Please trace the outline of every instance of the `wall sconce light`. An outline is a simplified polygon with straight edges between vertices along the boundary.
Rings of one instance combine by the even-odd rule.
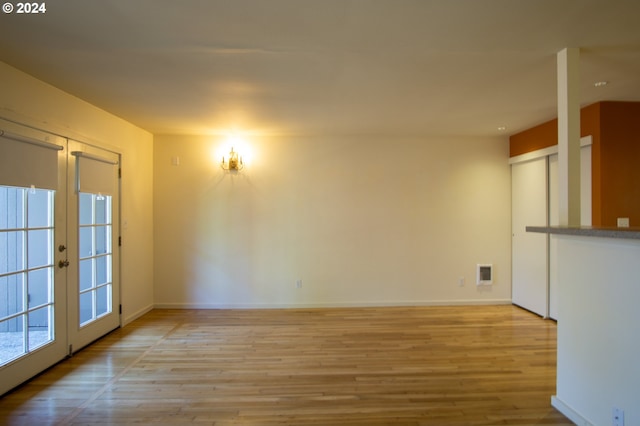
[[[226,158],[223,156],[221,163],[221,167],[225,170],[236,171],[242,170],[244,166],[243,162],[242,157],[238,155],[238,153],[234,151],[233,147],[232,147],[228,157]]]

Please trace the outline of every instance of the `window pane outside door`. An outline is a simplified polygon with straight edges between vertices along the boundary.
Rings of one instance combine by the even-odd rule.
[[[0,187],[0,366],[19,358],[54,340],[54,302],[53,298],[54,250],[54,190],[5,186]]]
[[[112,291],[113,287],[112,272],[112,196],[82,192],[79,195],[79,315],[79,325],[84,326],[89,324],[103,316],[112,312]]]

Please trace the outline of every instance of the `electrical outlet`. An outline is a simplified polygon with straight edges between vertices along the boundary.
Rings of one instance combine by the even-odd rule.
[[[459,287],[463,287],[465,284],[465,278],[463,277],[459,277],[458,283]]]
[[[302,289],[302,280],[300,279],[299,278],[296,282],[296,288],[300,289],[301,287]]]
[[[613,408],[612,419],[612,425],[615,426],[624,426],[624,410],[615,407]]]
[[[617,218],[617,226],[619,227],[628,228],[630,225],[629,218],[627,217],[621,217]]]

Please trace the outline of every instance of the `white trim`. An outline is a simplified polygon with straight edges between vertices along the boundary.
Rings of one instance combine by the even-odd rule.
[[[151,304],[129,315],[122,320],[122,322],[121,326],[123,327],[137,319],[141,317],[145,314],[149,312],[154,309],[154,305]]]
[[[558,144],[552,146],[527,153],[512,157],[509,160],[509,164],[519,163],[534,160],[539,158],[557,154],[558,150]],[[588,146],[592,145],[592,135],[588,135],[580,138],[580,147]]]
[[[316,303],[282,304],[265,304],[257,303],[235,304],[227,304],[223,303],[219,304],[183,303],[155,303],[154,308],[157,309],[294,309],[317,308],[337,308],[380,307],[402,307],[443,306],[500,305],[508,305],[512,304],[511,299],[487,299],[485,300],[454,300],[426,301],[418,302],[414,301],[400,302],[370,302]]]
[[[588,135],[580,138],[580,146],[582,147],[589,146],[593,144],[592,139],[592,135]]]
[[[559,411],[577,425],[580,426],[594,426],[594,425],[566,404],[556,396],[551,396],[551,405]]]
[[[509,164],[513,164],[525,162],[534,160],[540,158],[549,156],[558,153],[558,145],[554,145],[549,147],[530,152],[513,157],[509,158]]]

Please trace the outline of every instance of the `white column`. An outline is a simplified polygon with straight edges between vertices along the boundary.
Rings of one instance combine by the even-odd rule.
[[[580,226],[580,137],[580,96],[579,92],[580,80],[580,71],[579,67],[580,53],[579,48],[567,48],[557,53],[558,109],[558,170],[559,196],[558,205],[560,226]]]

